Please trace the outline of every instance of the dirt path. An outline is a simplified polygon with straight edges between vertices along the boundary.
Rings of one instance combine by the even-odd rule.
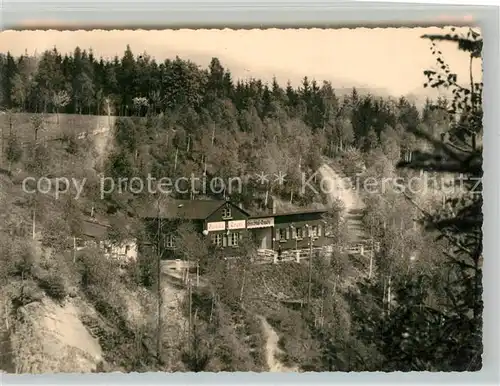
[[[109,116],[99,120],[97,127],[92,133],[93,137],[94,145],[98,155],[96,162],[102,164],[106,158],[109,152],[110,148],[112,144],[112,138],[113,128],[116,120],[114,116]]]
[[[278,346],[279,336],[263,316],[257,316],[261,321],[264,332],[266,339],[266,360],[269,368],[269,372],[296,372],[300,371],[296,367],[292,368],[286,366],[277,359],[277,357],[282,351]]]
[[[348,177],[339,174],[329,166],[327,164],[323,164],[319,169],[323,182],[325,191],[328,194],[330,203],[337,199],[342,200],[345,206],[345,217],[351,238],[351,242],[357,242],[365,240],[366,238],[361,219],[362,217],[362,211],[364,208],[364,204],[354,188],[352,188],[350,183]]]
[[[172,366],[173,362],[169,362],[178,355],[179,343],[187,337],[188,321],[183,312],[183,306],[184,300],[187,295],[186,289],[180,286],[170,282],[169,278],[164,274],[162,278],[162,296],[162,335],[163,351],[168,362],[168,367]]]
[[[366,238],[361,221],[361,212],[364,208],[364,204],[354,189],[352,189],[348,180],[345,176],[341,176],[325,163],[319,170],[325,185],[325,189],[328,193],[330,204],[336,199],[342,200],[345,206],[345,214],[348,227],[352,242],[361,241]],[[276,332],[263,316],[257,316],[261,321],[265,336],[266,342],[266,358],[268,367],[270,372],[299,372],[297,367],[291,368],[286,366],[277,358],[282,352],[278,345],[279,337]]]

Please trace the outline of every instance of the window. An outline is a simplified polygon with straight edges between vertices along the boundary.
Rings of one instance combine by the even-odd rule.
[[[288,239],[288,228],[280,228],[276,230],[276,240],[284,241]]]
[[[128,254],[130,250],[130,246],[128,245],[126,245],[125,248],[125,254]]]
[[[318,235],[318,226],[312,226],[311,229],[311,237],[317,237]]]
[[[75,240],[75,244],[76,248],[84,248],[86,245],[85,241],[79,238],[76,238]]]
[[[303,228],[301,227],[297,227],[296,230],[296,235],[297,239],[302,239],[303,237]]]
[[[239,232],[235,232],[228,235],[228,245],[231,246],[238,246],[238,243],[240,238],[240,234]]]
[[[211,238],[212,242],[212,244],[217,246],[221,246],[223,242],[223,235],[220,233],[214,233],[216,234],[212,234]]]
[[[167,235],[166,240],[166,247],[169,248],[175,248],[175,237],[172,235]]]
[[[222,213],[222,217],[223,219],[227,219],[232,217],[231,210],[232,209],[228,206],[227,206],[223,208]]]

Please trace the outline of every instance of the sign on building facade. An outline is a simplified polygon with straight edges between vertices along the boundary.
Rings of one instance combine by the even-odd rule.
[[[223,221],[219,222],[211,222],[207,223],[207,231],[211,232],[225,230],[225,222]]]
[[[246,220],[234,220],[228,222],[228,229],[234,230],[235,229],[245,229],[246,227]]]
[[[274,219],[275,218],[271,217],[269,218],[265,218],[251,219],[247,220],[247,228],[250,229],[272,227],[274,226]]]

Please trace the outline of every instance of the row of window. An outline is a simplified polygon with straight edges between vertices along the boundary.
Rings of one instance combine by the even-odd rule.
[[[305,237],[321,237],[322,233],[322,227],[319,225],[314,225],[308,228],[305,227],[277,228],[275,237],[277,241],[294,240],[299,240]],[[229,234],[221,233],[213,233],[211,236],[211,241],[213,245],[220,246],[239,246],[239,241],[242,237],[242,232],[233,232]],[[171,249],[175,248],[175,236],[169,234],[166,238],[166,247]]]
[[[299,240],[305,237],[321,237],[322,233],[322,229],[320,225],[313,225],[308,228],[304,227],[298,227],[282,228],[276,229],[276,233],[275,237],[277,241],[283,241],[293,239],[293,240],[297,239]]]
[[[211,241],[213,245],[220,246],[239,246],[239,241],[242,237],[242,234],[239,232],[233,232],[228,235],[221,233],[215,233],[211,235]],[[171,235],[167,235],[165,243],[166,247],[171,249],[175,249],[176,245],[175,240],[175,236]]]
[[[213,245],[220,246],[237,246],[239,245],[239,241],[242,237],[242,233],[238,232],[233,232],[229,234],[219,233],[212,234],[211,239]]]
[[[167,248],[171,248],[171,249],[175,248],[175,236],[171,235],[168,235],[167,234],[165,243]]]

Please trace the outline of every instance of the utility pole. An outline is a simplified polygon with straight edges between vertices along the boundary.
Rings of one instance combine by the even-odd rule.
[[[36,200],[34,203],[34,207],[32,217],[32,239],[35,240],[36,236]]]
[[[188,283],[188,293],[189,299],[188,297],[189,305],[189,315],[188,324],[189,322],[188,329],[188,345],[190,352],[193,348],[192,346],[193,340],[192,333],[193,329],[192,310],[192,288],[191,281],[189,278]]]
[[[311,301],[312,283],[312,264],[313,254],[312,256],[313,249],[312,245],[313,241],[312,231],[310,227],[308,225],[306,226],[309,232],[309,240],[310,238],[309,247],[309,269],[308,290],[308,299],[307,303],[309,308],[310,308]]]
[[[371,228],[371,246],[372,246],[370,255],[369,270],[369,278],[370,280],[372,276],[373,266],[374,248],[373,227],[373,225]]]
[[[199,287],[200,283],[200,274],[199,265],[199,261],[197,261],[196,270],[196,286]]]
[[[390,314],[391,302],[392,295],[391,292],[391,274],[389,274],[388,282],[387,295],[387,311],[388,315]]]
[[[161,244],[160,241],[161,231],[160,208],[160,200],[158,196],[157,209],[157,247],[157,296],[157,343],[156,341],[157,360],[160,361],[161,355],[161,340],[162,324],[161,326],[162,318],[162,300],[161,277],[161,255],[160,248]]]

